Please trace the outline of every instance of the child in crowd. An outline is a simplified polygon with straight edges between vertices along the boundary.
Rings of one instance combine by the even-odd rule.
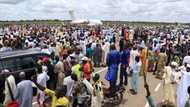
[[[90,107],[101,107],[102,106],[103,96],[103,84],[101,80],[100,82],[100,75],[99,74],[95,74],[95,76],[93,78],[94,84],[93,85],[94,89],[94,93],[92,97],[92,106]]]

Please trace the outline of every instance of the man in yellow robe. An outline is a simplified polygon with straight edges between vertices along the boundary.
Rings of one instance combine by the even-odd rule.
[[[148,58],[147,56],[148,60],[148,66],[147,71],[149,72],[153,72],[155,63],[155,57],[154,53],[152,49],[152,47],[150,47],[148,51]]]
[[[140,75],[142,75],[144,74],[142,73],[147,71],[148,62],[147,55],[147,47],[145,45],[144,41],[142,41],[140,47],[140,58],[142,63]]]
[[[162,47],[158,56],[158,61],[157,66],[156,77],[162,79],[163,74],[164,72],[163,73],[164,69],[164,68],[166,64],[167,60],[167,56],[165,52],[165,49],[163,48]]]

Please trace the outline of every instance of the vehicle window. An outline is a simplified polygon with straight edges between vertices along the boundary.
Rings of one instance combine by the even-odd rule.
[[[13,71],[26,69],[36,67],[37,61],[39,58],[39,57],[43,57],[40,55],[36,55],[32,56],[19,57],[8,59],[2,61],[2,64],[0,60],[0,73],[3,69],[7,69]]]
[[[31,68],[35,67],[35,63],[32,57],[21,57],[16,59],[17,65],[17,70],[28,69],[26,68]]]
[[[5,60],[1,63],[3,64],[3,68],[6,69],[13,71],[16,70],[16,63],[14,59],[7,59],[9,60]]]

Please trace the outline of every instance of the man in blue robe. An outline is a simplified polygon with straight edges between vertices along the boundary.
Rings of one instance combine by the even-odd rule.
[[[33,90],[32,86],[33,82],[29,80],[25,80],[25,74],[26,73],[22,72],[19,74],[19,78],[20,77],[22,81],[17,84],[16,92],[15,94],[15,98],[18,99],[19,107],[32,107],[33,94]]]
[[[125,50],[124,48],[120,53],[120,64],[121,62],[120,69],[120,85],[123,85],[123,81],[125,86],[126,85],[128,84],[128,79],[127,68],[129,65],[130,52],[130,48],[129,50],[128,46],[125,46]]]
[[[114,44],[113,43],[110,47],[110,51],[107,56],[106,62],[108,66],[108,70],[106,76],[105,74],[105,78],[108,82],[109,80],[110,86],[111,91],[114,91],[114,87],[116,86],[117,79],[117,75],[118,67],[120,60],[120,55],[118,51],[116,49]]]

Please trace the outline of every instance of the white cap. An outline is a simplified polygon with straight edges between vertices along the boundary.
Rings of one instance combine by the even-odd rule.
[[[4,69],[3,71],[2,69],[2,73],[9,73],[9,70],[8,69]]]
[[[174,66],[178,66],[178,64],[177,63],[173,61],[172,63],[171,61],[171,65]]]
[[[47,72],[48,70],[47,66],[42,66],[42,70],[43,72]]]
[[[190,64],[187,64],[187,68],[190,68]]]
[[[76,57],[74,53],[73,53],[68,56],[75,58]]]
[[[88,57],[83,57],[82,60],[84,61],[88,61]]]
[[[20,72],[19,75],[20,78],[25,78],[25,72]]]

